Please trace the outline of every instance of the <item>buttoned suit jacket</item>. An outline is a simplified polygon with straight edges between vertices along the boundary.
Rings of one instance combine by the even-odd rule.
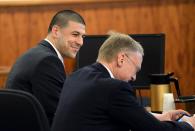
[[[64,67],[53,47],[46,41],[42,40],[37,46],[31,49],[17,59],[10,72],[6,82],[6,88],[22,90],[30,93],[34,95],[40,102],[43,106],[45,110],[50,123],[51,123],[59,100],[59,95],[60,95],[63,84],[66,77]]]
[[[52,127],[52,131],[129,131],[130,129],[133,131],[186,131],[194,130],[186,123],[182,123],[167,121],[162,122],[158,120],[150,113],[145,110],[138,102],[134,94],[134,89],[129,83],[115,79],[111,78],[106,68],[99,63],[95,63],[85,67],[75,72],[67,78],[62,91],[60,100],[54,120]]]

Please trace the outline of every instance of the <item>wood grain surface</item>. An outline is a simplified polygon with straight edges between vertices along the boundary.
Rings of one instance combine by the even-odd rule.
[[[62,9],[72,9],[79,12],[85,19],[87,24],[87,34],[106,34],[108,31],[113,30],[129,34],[158,33],[165,33],[166,37],[165,71],[168,72],[173,71],[179,79],[182,95],[190,95],[195,94],[195,21],[195,0],[149,0],[151,1],[144,0],[130,1],[120,2],[99,2],[95,3],[91,2],[86,2],[81,4],[75,3],[70,4],[65,3],[30,5],[26,6],[22,5],[13,6],[1,5],[0,8],[0,66],[12,66],[18,56],[19,56],[28,49],[34,46],[47,35],[47,30],[50,20],[54,13]],[[75,60],[65,60],[66,67],[66,71],[69,75],[74,70]]]

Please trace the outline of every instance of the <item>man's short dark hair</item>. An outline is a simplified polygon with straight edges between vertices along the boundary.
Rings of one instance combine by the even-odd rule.
[[[50,24],[48,29],[48,33],[50,33],[52,29],[52,27],[55,25],[59,25],[57,26],[63,27],[67,26],[68,22],[71,21],[77,22],[82,24],[85,25],[86,25],[84,20],[81,15],[74,11],[70,10],[64,10],[57,12],[53,17]]]

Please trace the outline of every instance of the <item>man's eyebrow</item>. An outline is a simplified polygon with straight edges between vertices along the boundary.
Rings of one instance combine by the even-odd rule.
[[[77,31],[72,31],[72,33],[78,33],[76,34],[87,35],[85,34],[80,33],[82,32]]]
[[[80,32],[76,31],[72,31],[72,33],[82,34]]]

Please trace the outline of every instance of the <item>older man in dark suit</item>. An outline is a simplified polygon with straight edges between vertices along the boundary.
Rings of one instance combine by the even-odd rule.
[[[76,54],[80,48],[83,44],[83,36],[85,33],[85,23],[82,17],[77,13],[71,10],[62,10],[57,13],[53,18],[50,24],[48,29],[48,33],[47,37],[43,40],[35,47],[31,49],[17,59],[16,63],[13,66],[9,75],[6,83],[6,87],[12,89],[16,89],[26,91],[34,95],[40,102],[43,106],[45,110],[48,117],[50,123],[51,123],[58,103],[60,93],[63,86],[64,81],[66,77],[64,67],[64,58],[67,57],[71,58],[75,58]]]
[[[193,131],[195,126],[195,118],[192,117],[184,120],[184,122],[178,122],[174,121],[178,117],[180,113],[185,113],[181,110],[172,111],[156,116],[146,111],[143,107],[139,105],[134,94],[134,90],[128,81],[136,80],[136,74],[141,68],[143,54],[143,50],[140,44],[135,41],[127,35],[116,33],[113,34],[104,42],[99,51],[97,63],[87,66],[75,72],[69,77],[67,79],[64,85],[60,100],[52,127],[52,131],[127,131],[131,130],[136,131]]]

